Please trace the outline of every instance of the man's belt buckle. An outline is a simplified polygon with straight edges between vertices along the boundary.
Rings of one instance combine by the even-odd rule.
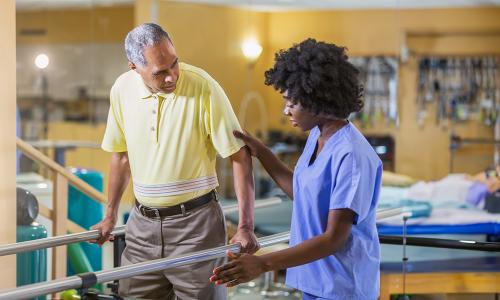
[[[143,205],[140,205],[139,209],[142,215],[144,216],[148,216],[151,215],[147,213],[150,211],[153,211],[155,216],[156,217],[160,218],[160,211],[157,209],[152,208],[148,208]]]
[[[144,206],[141,204],[139,206],[139,210],[143,216],[144,216],[148,215],[146,214],[146,210]]]
[[[182,214],[183,217],[187,216],[186,209],[184,204],[180,204],[180,206]]]

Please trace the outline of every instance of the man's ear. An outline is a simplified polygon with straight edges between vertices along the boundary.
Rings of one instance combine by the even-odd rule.
[[[137,68],[135,64],[129,61],[128,63],[128,67],[132,70],[136,70],[136,68]]]

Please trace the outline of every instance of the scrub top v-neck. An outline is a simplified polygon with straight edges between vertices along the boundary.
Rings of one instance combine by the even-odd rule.
[[[371,146],[352,123],[348,123],[329,138],[310,165],[311,159],[314,154],[320,132],[317,127],[311,130],[305,148],[295,167],[293,183],[294,207],[292,216],[290,246],[294,246],[304,241],[325,233],[329,211],[335,209],[351,209],[355,214],[351,235],[343,248],[322,259],[300,266],[287,269],[287,284],[304,292],[326,299],[377,299],[379,292],[379,263],[380,253],[375,214],[381,180],[382,164],[379,158]]]

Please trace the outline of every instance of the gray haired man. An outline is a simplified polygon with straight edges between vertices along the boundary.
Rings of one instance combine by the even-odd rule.
[[[121,75],[112,87],[110,95],[110,109],[102,147],[105,151],[112,152],[109,183],[108,202],[105,218],[93,228],[100,230],[102,236],[98,243],[106,242],[116,222],[118,205],[131,175],[136,202],[126,226],[126,247],[122,256],[122,265],[130,264],[160,258],[168,258],[224,245],[226,241],[224,217],[214,190],[218,185],[215,167],[216,154],[231,158],[236,192],[239,201],[240,221],[237,232],[231,242],[241,242],[244,252],[253,253],[259,248],[253,231],[253,216],[254,188],[250,155],[242,142],[233,136],[233,131],[241,129],[226,95],[218,83],[203,70],[180,62],[169,35],[158,25],[149,23],[134,28],[126,37],[125,48],[131,70]],[[226,290],[208,282],[214,266],[220,265],[221,261],[209,261],[120,280],[120,295],[139,299],[226,299]]]

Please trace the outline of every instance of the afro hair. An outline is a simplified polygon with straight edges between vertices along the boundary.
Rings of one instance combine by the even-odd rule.
[[[281,93],[288,91],[288,95],[295,104],[299,103],[306,109],[315,114],[326,114],[338,118],[347,119],[351,113],[360,111],[363,107],[362,94],[363,89],[358,80],[358,70],[349,62],[346,53],[346,48],[323,42],[318,42],[314,39],[309,38],[287,50],[280,50],[275,56],[275,63],[273,67],[265,72],[265,84],[273,87]]]

